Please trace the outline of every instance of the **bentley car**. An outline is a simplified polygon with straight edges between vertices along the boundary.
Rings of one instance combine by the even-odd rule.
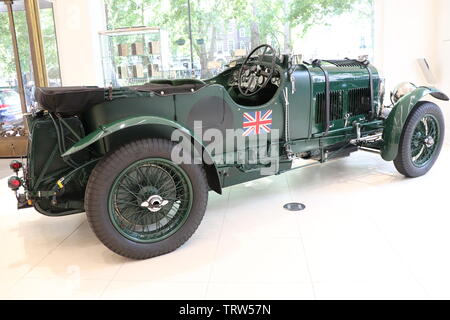
[[[391,105],[384,105],[384,82],[376,68],[365,59],[319,60],[305,62],[297,55],[282,55],[269,45],[261,45],[253,50],[248,56],[234,61],[218,76],[204,81],[195,79],[155,80],[140,86],[113,88],[84,87],[38,88],[36,92],[37,107],[25,116],[30,138],[26,163],[15,161],[10,165],[15,175],[8,180],[9,187],[15,192],[19,208],[33,207],[42,214],[55,217],[86,212],[90,226],[101,242],[117,254],[134,259],[146,259],[171,252],[187,241],[198,227],[205,213],[209,190],[221,194],[223,188],[264,177],[270,164],[259,159],[250,163],[240,160],[255,157],[249,142],[257,136],[266,144],[268,155],[278,161],[272,174],[279,174],[312,163],[323,163],[348,156],[359,150],[379,153],[384,161],[392,161],[402,175],[413,178],[426,174],[434,165],[442,148],[445,128],[442,112],[435,103],[423,99],[429,95],[439,100],[449,100],[447,95],[433,87],[419,86],[406,82],[399,85],[391,94]],[[197,133],[199,124],[204,133],[208,128],[224,134],[234,130],[245,143],[240,145],[226,143],[212,152],[208,145],[213,141]],[[184,153],[189,156],[201,152],[201,161],[179,163],[173,160],[174,149],[181,145],[192,145],[192,153]],[[186,137],[180,142],[172,139],[175,131]]]

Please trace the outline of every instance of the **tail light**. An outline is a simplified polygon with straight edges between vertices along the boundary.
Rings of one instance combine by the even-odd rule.
[[[14,172],[18,172],[22,167],[23,166],[22,163],[16,160],[15,160],[10,163],[10,167]]]
[[[20,178],[15,176],[9,178],[8,183],[8,187],[14,191],[16,191],[22,186],[22,182]]]

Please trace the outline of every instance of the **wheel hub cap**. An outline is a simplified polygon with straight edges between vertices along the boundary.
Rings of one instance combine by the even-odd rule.
[[[429,136],[424,140],[426,141],[424,141],[427,148],[430,148],[434,146],[435,142],[434,138],[430,136]]]
[[[163,199],[161,196],[157,195],[152,195],[145,201],[141,203],[141,207],[147,208],[150,212],[157,212],[159,211],[170,202],[168,201]]]
[[[413,165],[419,168],[422,168],[432,161],[436,153],[437,148],[440,141],[440,129],[438,121],[434,116],[428,114],[423,117],[417,124],[415,129],[413,133],[410,147],[411,151],[411,158]]]
[[[153,243],[158,242],[171,236],[181,228],[188,218],[192,207],[193,195],[192,185],[188,176],[184,170],[170,161],[162,158],[150,158],[137,161],[130,165],[117,176],[111,188],[108,198],[108,209],[111,221],[119,233],[130,240],[140,243]]]

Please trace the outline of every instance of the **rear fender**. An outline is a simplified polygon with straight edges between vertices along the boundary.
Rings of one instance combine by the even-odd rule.
[[[384,143],[381,154],[382,158],[387,161],[393,161],[397,156],[402,132],[406,122],[412,110],[425,96],[430,95],[437,99],[445,101],[449,101],[449,97],[438,89],[430,87],[418,87],[417,89],[401,98],[394,106],[385,123],[383,138]]]
[[[206,172],[209,185],[211,189],[220,194],[223,193],[217,168],[210,154],[203,144],[201,140],[196,137],[191,131],[175,122],[163,118],[151,116],[139,116],[137,117],[131,117],[103,125],[98,129],[86,136],[75,144],[61,156],[65,157],[74,154],[86,148],[100,140],[112,134],[126,129],[132,127],[150,125],[159,125],[166,126],[174,130],[178,129],[189,137],[193,138],[198,146],[201,146],[202,150],[201,151],[205,161],[204,165]]]

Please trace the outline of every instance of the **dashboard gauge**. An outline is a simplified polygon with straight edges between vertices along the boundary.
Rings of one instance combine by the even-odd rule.
[[[237,82],[238,78],[238,72],[236,71],[234,72],[229,76],[228,81],[229,82],[227,82],[229,86],[232,86]]]
[[[258,81],[257,81],[259,85],[262,85],[264,83],[265,79],[265,77],[263,76],[259,76],[258,79]]]
[[[280,79],[278,78],[273,77],[271,80],[271,83],[277,86],[280,86]]]
[[[257,86],[257,83],[254,78],[249,84],[248,87],[251,91],[255,91],[255,90]]]

